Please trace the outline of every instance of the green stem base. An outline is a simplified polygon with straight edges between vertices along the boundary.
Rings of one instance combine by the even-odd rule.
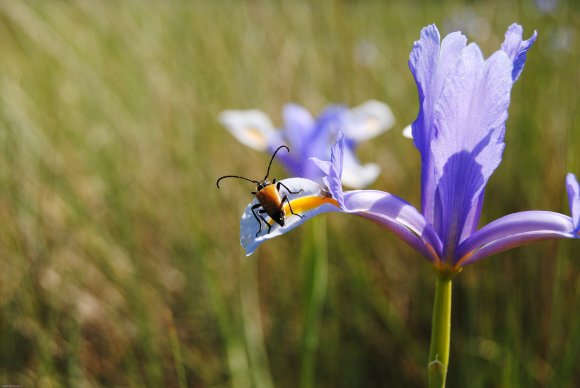
[[[452,280],[448,278],[443,278],[437,277],[433,313],[431,340],[428,368],[429,384],[429,388],[440,388],[445,387],[446,377],[449,359],[451,321]]]

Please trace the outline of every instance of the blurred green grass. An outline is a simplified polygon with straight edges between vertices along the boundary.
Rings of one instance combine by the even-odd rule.
[[[568,213],[563,180],[567,171],[580,172],[578,4],[561,1],[552,13],[542,13],[530,2],[436,3],[359,1],[285,2],[31,2],[0,2],[0,240],[3,268],[0,272],[0,383],[28,386],[266,386],[293,387],[299,383],[306,261],[299,257],[304,231],[297,231],[262,246],[255,255],[245,259],[238,241],[238,216],[251,198],[249,186],[230,184],[217,192],[214,179],[224,174],[260,175],[268,158],[237,143],[215,120],[223,108],[260,108],[279,124],[282,105],[293,100],[316,112],[332,101],[356,105],[372,97],[390,104],[398,120],[397,128],[361,148],[361,160],[378,162],[384,171],[375,186],[419,204],[419,157],[412,144],[397,133],[415,118],[417,107],[416,89],[407,66],[408,53],[422,26],[435,21],[443,34],[461,28],[489,54],[500,45],[506,27],[515,20],[524,26],[526,38],[536,29],[540,37],[529,55],[525,71],[513,90],[503,162],[488,185],[482,223],[519,210],[544,209]],[[580,297],[578,241],[560,241],[516,249],[466,269],[455,281],[452,343],[449,386],[564,387],[580,384]],[[410,249],[377,226],[355,217],[328,215],[328,287],[316,357],[315,386],[424,386],[434,281],[432,269]]]

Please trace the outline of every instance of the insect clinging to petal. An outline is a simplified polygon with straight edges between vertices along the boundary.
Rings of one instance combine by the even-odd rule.
[[[252,213],[259,225],[259,229],[255,236],[259,235],[262,229],[262,221],[268,228],[268,234],[271,229],[271,223],[266,220],[264,214],[268,215],[271,219],[283,227],[285,224],[286,212],[283,205],[286,203],[291,213],[301,218],[302,216],[294,212],[291,205],[287,194],[281,195],[280,188],[284,187],[289,194],[299,194],[302,190],[293,192],[285,185],[274,178],[271,182],[267,180],[272,163],[278,151],[283,148],[290,152],[289,148],[284,145],[280,145],[273,154],[268,166],[267,172],[264,178],[259,181],[236,175],[228,175],[220,177],[215,184],[219,187],[219,183],[222,179],[229,178],[237,178],[246,180],[256,184],[256,191],[252,192],[256,197],[258,203],[252,206]]]

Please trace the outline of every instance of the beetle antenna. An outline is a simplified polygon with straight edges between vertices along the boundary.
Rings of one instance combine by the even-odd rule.
[[[258,184],[259,182],[255,180],[252,180],[248,178],[240,176],[234,175],[227,175],[219,178],[216,182],[216,185],[219,189],[219,183],[222,179],[227,178],[237,178],[245,180]]]
[[[265,177],[264,178],[265,181],[266,179],[269,175],[271,165],[277,153],[280,149],[284,148],[289,152],[290,152],[289,148],[287,146],[283,145],[279,146],[281,147],[278,147],[272,156],[272,157],[268,166],[267,173]]]

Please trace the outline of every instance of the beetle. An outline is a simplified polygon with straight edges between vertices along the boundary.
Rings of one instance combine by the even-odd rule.
[[[252,192],[259,202],[251,207],[251,211],[259,225],[259,229],[256,234],[256,238],[260,234],[263,221],[268,227],[268,234],[273,226],[264,218],[264,214],[266,214],[282,227],[285,225],[285,221],[286,213],[284,209],[284,203],[287,203],[291,213],[303,219],[303,216],[294,212],[287,195],[281,196],[280,187],[284,187],[289,194],[298,194],[304,190],[294,192],[281,182],[276,180],[275,178],[271,181],[267,180],[272,163],[278,151],[284,148],[290,153],[289,147],[282,145],[275,150],[272,156],[268,166],[267,172],[263,180],[259,181],[236,175],[228,175],[220,177],[216,182],[216,185],[219,189],[219,183],[222,179],[229,178],[237,178],[246,180],[256,184],[256,191]]]

